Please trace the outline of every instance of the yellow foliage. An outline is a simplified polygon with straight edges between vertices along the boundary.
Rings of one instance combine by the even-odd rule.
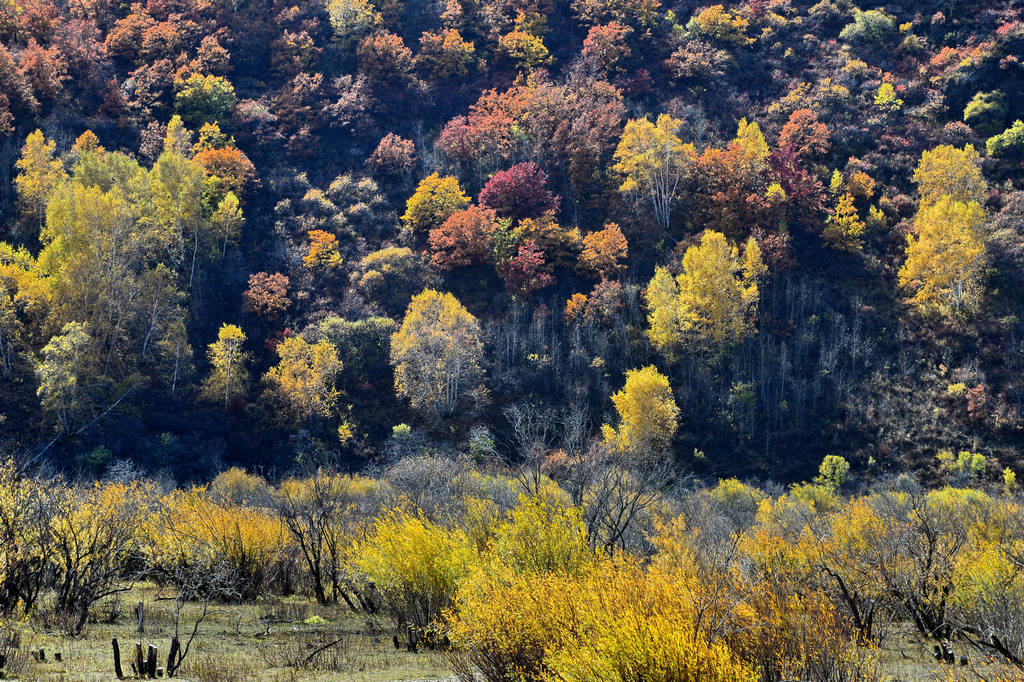
[[[437,636],[441,614],[453,604],[456,592],[476,561],[476,549],[462,530],[445,528],[427,521],[422,515],[394,510],[376,521],[363,540],[356,544],[352,551],[352,563],[373,584],[381,597],[383,611],[391,617],[399,629],[409,626],[429,640]]]
[[[653,366],[628,371],[624,388],[611,397],[619,416],[619,427],[615,429],[606,425],[603,429],[607,443],[619,451],[639,456],[661,453],[667,449],[678,426],[679,409],[675,401],[668,379]]]
[[[277,347],[279,362],[267,372],[266,379],[272,393],[281,400],[293,419],[297,421],[316,417],[329,418],[335,409],[339,394],[335,385],[336,375],[343,369],[337,350],[329,341],[323,339],[312,345],[300,336],[285,338]]]
[[[933,311],[948,315],[956,311],[975,308],[979,303],[982,293],[982,278],[985,262],[985,247],[977,232],[985,218],[985,213],[976,201],[964,203],[948,195],[926,204],[922,195],[922,205],[915,220],[916,235],[909,235],[906,251],[907,258],[899,273],[899,284],[913,293],[910,302],[926,311]]]
[[[582,519],[582,510],[577,507],[569,506],[566,500],[542,493],[536,496],[520,496],[519,505],[510,511],[505,521],[495,526],[494,535],[489,552],[496,563],[517,572],[534,573],[554,572],[577,573],[596,557],[588,545],[586,527]]]
[[[286,528],[278,516],[263,508],[214,500],[206,488],[199,487],[188,490],[176,490],[165,496],[157,510],[145,521],[144,531],[147,538],[145,554],[152,566],[169,574],[184,571],[197,575],[223,576],[233,584],[220,586],[236,591],[240,598],[252,598],[261,593],[266,581],[291,550]]]
[[[452,176],[440,176],[436,171],[422,180],[413,194],[407,201],[406,210],[401,219],[405,228],[418,231],[426,231],[438,227],[451,215],[467,207],[470,201],[461,188],[457,179]]]
[[[973,145],[968,144],[962,150],[949,145],[942,145],[923,153],[919,163],[914,172],[913,179],[918,186],[922,207],[947,199],[955,203],[968,204],[972,202],[982,203],[987,193],[988,186],[980,167],[980,157]]]
[[[679,345],[685,342],[705,352],[713,350],[721,352],[754,333],[753,317],[759,298],[757,279],[765,270],[756,241],[751,238],[747,243],[745,259],[741,261],[737,247],[730,244],[721,233],[706,230],[699,245],[688,248],[683,259],[683,272],[674,280],[664,268],[657,268],[646,292],[650,328],[648,333],[652,344],[670,357]]]
[[[481,362],[483,354],[480,324],[452,294],[427,289],[412,298],[400,328],[391,338],[391,360],[395,370],[395,388],[399,396],[408,399],[413,408],[424,412],[436,420],[452,415],[462,402],[472,401],[478,404],[485,399]]]
[[[829,246],[836,249],[856,252],[861,250],[865,224],[860,218],[854,203],[854,198],[851,194],[847,193],[839,197],[835,211],[829,219],[823,232],[824,237]]]

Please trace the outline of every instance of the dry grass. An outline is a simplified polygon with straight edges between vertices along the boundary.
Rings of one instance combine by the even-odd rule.
[[[324,608],[302,597],[274,598],[254,604],[226,604],[214,606],[201,627],[177,679],[226,682],[248,680],[349,680],[356,682],[447,679],[453,676],[442,653],[396,651],[389,635],[379,624],[344,608]],[[16,679],[31,680],[113,680],[111,638],[119,637],[124,672],[130,676],[134,645],[138,640],[133,606],[142,600],[145,612],[145,632],[141,635],[144,647],[150,642],[158,646],[161,668],[165,663],[173,628],[174,602],[152,585],[145,585],[100,604],[82,636],[69,639],[43,617],[26,623],[19,653],[25,664]],[[189,625],[201,609],[200,605],[188,605],[183,622]],[[28,655],[29,648],[46,650],[46,662],[37,662]],[[337,639],[339,643],[316,653],[317,649]],[[60,652],[63,661],[55,662],[53,653]]]

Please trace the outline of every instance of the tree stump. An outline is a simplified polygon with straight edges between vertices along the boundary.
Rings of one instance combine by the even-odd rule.
[[[166,669],[167,677],[172,677],[176,671],[178,666],[178,662],[177,658],[180,652],[180,643],[178,637],[174,636],[171,641],[169,654],[168,656]]]
[[[152,644],[148,644],[148,649],[146,667],[146,674],[151,679],[155,679],[156,675],[157,661],[157,657],[158,651],[156,646]]]
[[[138,677],[145,677],[145,670],[143,658],[142,645],[140,641],[135,644],[135,662],[133,665],[135,672]]]

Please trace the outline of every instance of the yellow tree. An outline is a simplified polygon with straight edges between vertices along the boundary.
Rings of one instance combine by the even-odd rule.
[[[312,345],[298,335],[284,340],[277,346],[279,362],[266,373],[265,380],[272,394],[280,400],[295,421],[318,417],[327,419],[333,413],[339,394],[335,386],[336,376],[342,367],[337,350],[328,340],[322,340]]]
[[[948,315],[955,311],[976,307],[980,300],[986,248],[976,232],[985,219],[985,212],[976,201],[962,202],[949,197],[943,197],[936,202],[922,207],[915,218],[915,234],[909,235],[906,251],[906,260],[899,272],[899,285],[913,292],[910,302],[922,309]]]
[[[945,197],[958,202],[980,202],[984,200],[988,187],[980,167],[980,156],[972,145],[968,144],[962,150],[949,145],[941,145],[932,150],[924,152],[913,176],[913,180],[918,186],[922,207],[935,203]]]
[[[457,179],[452,176],[441,176],[435,172],[423,179],[412,196],[407,201],[406,210],[401,219],[405,228],[417,231],[427,231],[441,225],[445,220],[458,211],[465,209],[471,202],[462,190]]]
[[[622,137],[614,154],[614,170],[625,177],[620,187],[621,192],[645,196],[650,201],[655,218],[659,225],[666,229],[670,227],[672,207],[675,202],[678,188],[688,169],[690,156],[687,147],[676,134],[683,121],[661,113],[653,123],[646,118],[636,119],[627,122]]]
[[[686,344],[700,351],[723,350],[747,338],[755,331],[753,317],[759,298],[758,278],[766,271],[759,248],[754,238],[748,239],[742,259],[736,246],[730,244],[721,233],[706,230],[699,245],[688,248],[683,259],[683,272],[675,278],[664,268],[657,268],[646,292],[649,326],[648,335],[653,345],[671,358],[679,344]]]
[[[618,429],[606,424],[602,429],[606,443],[620,452],[641,456],[664,452],[669,446],[678,426],[679,409],[675,401],[668,379],[653,366],[648,366],[641,369],[627,371],[624,388],[611,397],[619,416],[619,425]]]
[[[15,179],[22,215],[32,225],[35,235],[41,232],[44,221],[46,204],[54,188],[67,178],[62,162],[54,157],[56,143],[52,140],[47,141],[42,132],[38,129],[27,137],[20,156],[15,165],[19,172]]]
[[[229,404],[232,398],[245,396],[250,376],[247,368],[248,354],[242,349],[247,337],[237,325],[225,324],[220,327],[217,340],[209,345],[207,355],[212,368],[202,387],[203,396],[212,401],[223,401],[226,408]]]
[[[860,218],[854,203],[854,198],[850,193],[845,193],[839,197],[835,211],[828,221],[823,231],[823,237],[831,248],[853,252],[861,250],[863,234],[865,230],[865,224]]]
[[[391,338],[391,359],[395,374],[395,385],[398,395],[409,400],[412,406],[426,415],[435,423],[453,414],[459,405],[468,401],[475,406],[486,398],[481,364],[483,348],[479,323],[452,294],[426,289],[411,300],[400,328]]]

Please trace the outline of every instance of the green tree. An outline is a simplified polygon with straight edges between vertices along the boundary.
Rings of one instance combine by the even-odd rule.
[[[233,85],[225,77],[193,73],[184,81],[179,83],[175,101],[175,109],[185,123],[190,124],[194,129],[205,123],[226,120],[237,101]]]
[[[83,384],[87,383],[89,372],[91,338],[85,323],[69,322],[62,327],[61,333],[52,337],[41,352],[41,358],[36,367],[37,391],[44,412],[54,416],[63,431],[70,431],[78,418],[88,407]]]

